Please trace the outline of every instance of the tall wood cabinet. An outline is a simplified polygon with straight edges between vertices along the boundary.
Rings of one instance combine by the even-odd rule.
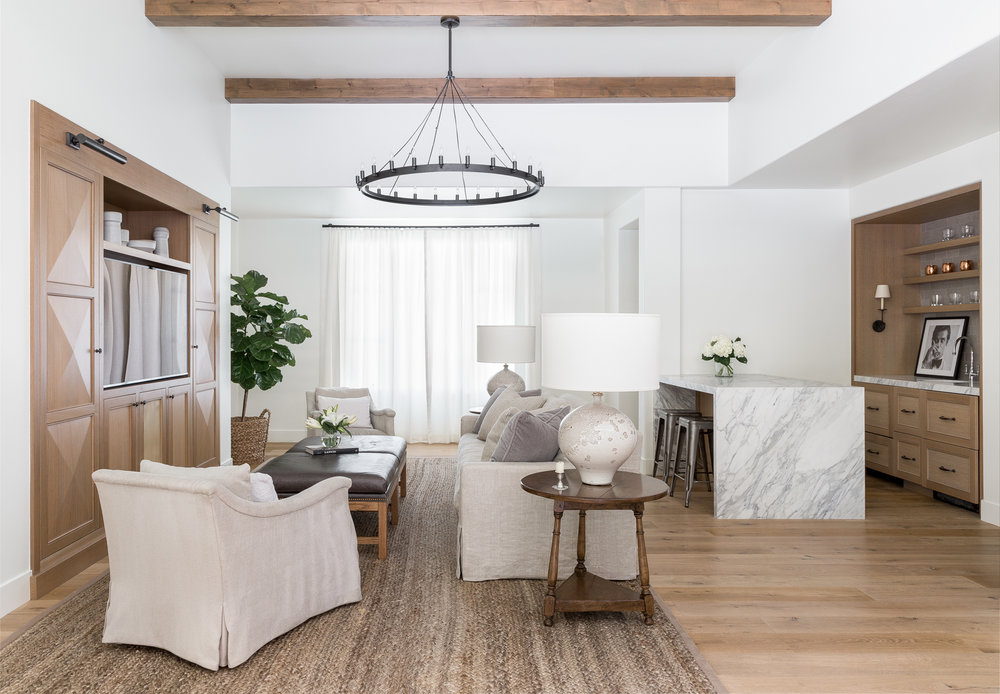
[[[855,384],[865,388],[866,466],[898,478],[910,485],[922,487],[973,504],[979,504],[981,485],[981,414],[979,382],[995,375],[981,372],[972,384],[962,377],[973,358],[978,370],[981,350],[980,288],[981,257],[980,248],[980,184],[973,184],[853,220],[852,364]],[[968,318],[967,344],[956,381],[914,377],[924,324],[927,317]],[[888,283],[892,296],[886,300],[883,332],[874,330],[872,324],[880,315],[874,289]],[[970,235],[961,235],[964,227],[972,229]],[[941,272],[947,262],[955,269]],[[928,275],[928,265],[938,270]]]
[[[32,103],[32,388],[31,535],[32,597],[38,597],[107,553],[98,497],[90,475],[98,468],[135,469],[143,457],[176,465],[216,465],[220,463],[218,413],[218,268],[217,221],[203,211],[203,203],[215,208],[217,204],[130,155],[124,166],[88,147],[75,149],[67,145],[67,133],[98,137],[37,103]],[[177,273],[187,285],[187,325],[177,335],[188,362],[169,377],[143,378],[105,386],[105,297],[104,258]],[[132,239],[152,239],[153,226],[169,227],[169,257],[103,240],[104,212],[120,212]]]

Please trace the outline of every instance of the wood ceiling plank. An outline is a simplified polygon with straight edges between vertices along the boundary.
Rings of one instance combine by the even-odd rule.
[[[611,78],[586,77],[582,78],[463,78],[455,81],[473,103],[601,103],[728,102],[735,96],[735,77],[631,77]],[[225,98],[232,103],[272,103],[295,104],[320,103],[432,103],[443,86],[445,78],[413,79],[312,79],[229,78],[225,80]]]
[[[272,27],[311,26],[414,25],[424,26],[437,22],[443,15],[459,15],[464,25],[493,26],[817,26],[831,15],[831,0],[455,0],[448,2],[421,0],[366,1],[352,0],[240,0],[145,0],[146,16],[154,24],[160,26]]]

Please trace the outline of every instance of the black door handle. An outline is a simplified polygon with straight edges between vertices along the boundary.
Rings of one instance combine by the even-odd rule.
[[[939,466],[939,470],[947,472],[951,472],[954,473],[958,471],[955,469],[950,469],[943,466]]]
[[[939,416],[939,419],[943,421],[956,421],[956,417],[951,417]]]

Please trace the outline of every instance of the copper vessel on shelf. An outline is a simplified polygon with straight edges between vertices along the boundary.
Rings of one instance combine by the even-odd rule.
[[[952,272],[955,268],[954,263],[950,262],[942,263],[941,268],[942,273],[948,273]]]
[[[926,265],[924,271],[926,275],[933,275],[937,273],[938,269],[936,265]]]
[[[971,260],[961,260],[959,266],[960,271],[965,271],[974,269],[974,262]]]

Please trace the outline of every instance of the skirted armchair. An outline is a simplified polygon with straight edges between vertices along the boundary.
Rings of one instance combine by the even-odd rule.
[[[369,388],[329,387],[319,387],[312,391],[306,391],[306,417],[318,417],[321,409],[317,402],[317,396],[338,399],[353,399],[365,397],[369,398],[369,410],[371,427],[357,426],[351,426],[352,435],[379,435],[394,436],[394,418],[396,413],[393,409],[387,408],[377,409],[371,399]],[[322,434],[318,430],[306,428],[306,436],[316,436]]]
[[[260,503],[241,498],[217,480],[102,469],[93,473],[105,522],[110,568],[110,589],[102,641],[159,647],[210,670],[240,665],[266,643],[316,615],[361,598],[359,564],[355,529],[348,508],[349,479],[340,476],[326,479],[290,498]]]

